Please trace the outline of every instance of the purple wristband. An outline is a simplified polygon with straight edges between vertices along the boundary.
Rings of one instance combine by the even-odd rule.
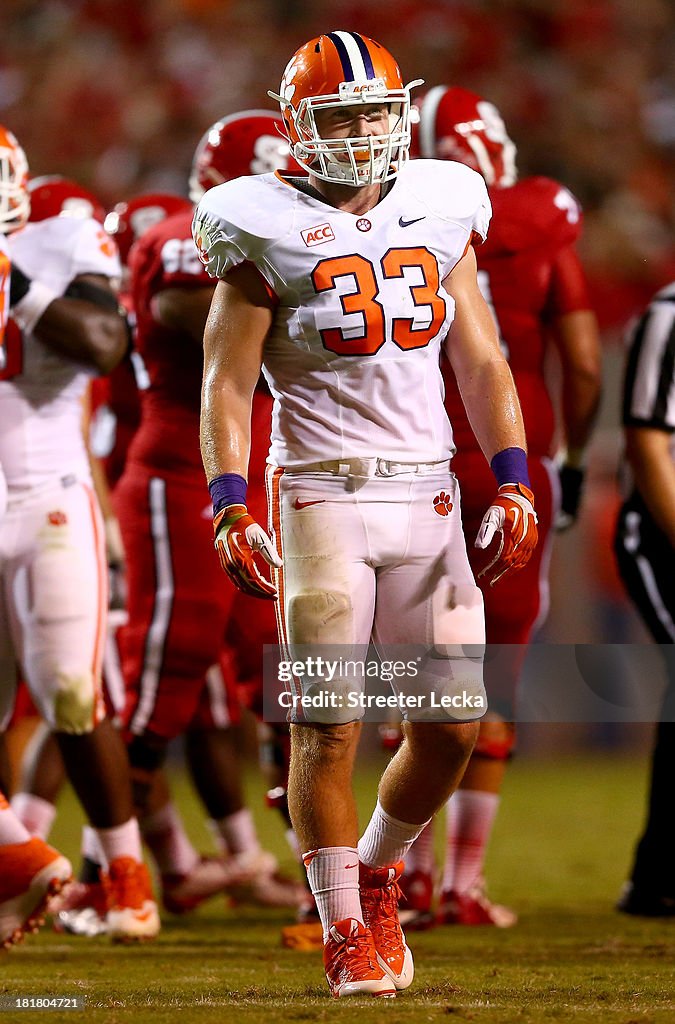
[[[234,473],[224,473],[211,480],[208,485],[212,500],[214,517],[226,506],[236,504],[246,505],[247,482],[241,475]]]
[[[490,462],[490,466],[499,486],[509,483],[521,483],[530,488],[530,482],[527,461],[527,456],[524,450],[519,447],[510,447],[495,454]]]

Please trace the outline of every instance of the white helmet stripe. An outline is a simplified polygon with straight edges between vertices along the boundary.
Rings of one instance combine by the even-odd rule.
[[[361,51],[356,41],[351,33],[343,31],[333,31],[330,36],[337,36],[341,40],[345,47],[352,67],[354,76],[353,80],[357,82],[367,81],[371,76],[369,76]]]
[[[421,158],[436,158],[436,119],[438,108],[443,97],[448,90],[447,86],[440,85],[430,89],[423,100],[420,108],[419,141]]]

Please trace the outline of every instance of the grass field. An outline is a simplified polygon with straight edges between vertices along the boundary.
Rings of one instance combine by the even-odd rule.
[[[488,867],[492,895],[519,910],[521,922],[512,930],[445,928],[411,936],[417,971],[413,988],[395,1000],[329,1000],[318,953],[297,953],[280,948],[279,931],[286,915],[252,908],[225,909],[218,899],[189,918],[167,918],[159,941],[139,948],[111,947],[105,939],[86,940],[57,936],[48,927],[0,960],[0,993],[6,995],[85,995],[88,1004],[80,1019],[111,1022],[238,1021],[265,1022],[325,1020],[337,1016],[347,1022],[452,1020],[496,1024],[584,1021],[611,1024],[665,1024],[675,1021],[675,920],[663,922],[625,918],[611,909],[628,866],[633,842],[641,823],[646,775],[645,757],[567,756],[558,759],[525,757],[513,761]],[[249,790],[265,842],[279,854],[285,869],[294,870],[274,814],[262,807],[261,786],[252,780]],[[71,857],[77,858],[79,813],[70,796],[65,795],[53,839]],[[188,787],[178,777],[176,791],[194,839],[205,849],[211,845]],[[358,794],[364,820],[371,807],[378,767],[372,765],[359,776]],[[8,1018],[27,1021],[45,1017],[43,1012],[23,1011],[8,1014]],[[78,1020],[78,1012],[51,1012],[47,1021]]]

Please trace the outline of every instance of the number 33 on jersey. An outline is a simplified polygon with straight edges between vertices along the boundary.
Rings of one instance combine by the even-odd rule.
[[[284,396],[273,422],[271,461],[287,467],[315,461],[372,455],[409,461],[439,461],[450,456],[451,436],[443,406],[438,351],[454,316],[454,302],[441,285],[474,238],[485,239],[491,210],[483,178],[463,165],[430,160],[406,164],[386,196],[364,216],[338,211],[275,173],[237,179],[207,191],[196,211],[192,232],[201,258],[212,277],[224,277],[231,268],[245,260],[255,265],[279,301],[265,349],[264,371],[275,399]],[[417,409],[406,407],[405,395],[416,395]]]

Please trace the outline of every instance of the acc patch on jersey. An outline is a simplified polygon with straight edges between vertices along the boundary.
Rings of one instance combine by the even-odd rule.
[[[306,246],[314,246],[324,242],[334,240],[335,236],[331,224],[327,222],[311,228],[302,230],[301,234]]]

